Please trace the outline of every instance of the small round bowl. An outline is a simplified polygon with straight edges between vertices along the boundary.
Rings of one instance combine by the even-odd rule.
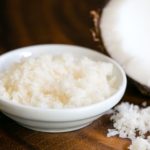
[[[58,45],[60,44],[52,45],[43,45],[31,46],[23,48],[18,49],[7,53],[0,56],[0,70],[1,72],[9,67],[12,63],[18,62],[21,58],[26,57],[34,57],[45,53],[54,54],[70,53],[77,57],[86,56],[94,60],[99,60],[107,62],[114,64],[114,73],[117,78],[117,90],[112,96],[105,100],[88,106],[76,108],[53,109],[45,109],[28,106],[26,106],[19,104],[14,104],[9,100],[3,99],[0,95],[0,108],[3,113],[10,118],[14,120],[23,126],[34,130],[48,132],[64,132],[76,130],[86,126],[90,124],[95,120],[101,116],[107,111],[117,104],[121,99],[125,91],[126,85],[127,83],[126,76],[122,68],[113,60],[107,57],[102,54],[86,48],[76,46],[66,45]]]

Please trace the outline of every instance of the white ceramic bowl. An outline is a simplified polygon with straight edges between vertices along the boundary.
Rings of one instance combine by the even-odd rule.
[[[87,56],[94,60],[100,60],[113,63],[115,67],[114,73],[115,73],[118,80],[118,89],[116,93],[107,99],[101,102],[87,106],[78,108],[52,109],[46,109],[36,108],[28,106],[25,106],[18,104],[11,103],[11,101],[0,98],[0,108],[3,113],[23,126],[34,130],[48,132],[61,132],[72,131],[84,127],[88,125],[98,118],[118,103],[121,99],[125,91],[126,85],[126,78],[125,74],[123,70],[116,62],[100,53],[94,51],[86,48],[76,46],[66,45],[52,45],[40,45],[27,47],[18,49],[7,53],[0,56],[0,71],[6,69],[13,63],[24,57],[35,56],[40,55],[44,53],[56,54],[67,53],[69,52],[78,57],[83,56]]]

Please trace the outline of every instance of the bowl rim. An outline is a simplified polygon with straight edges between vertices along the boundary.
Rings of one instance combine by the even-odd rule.
[[[24,109],[32,110],[37,111],[49,112],[62,111],[67,111],[65,112],[74,111],[81,111],[91,109],[99,105],[101,105],[110,101],[116,97],[121,91],[125,91],[127,84],[127,78],[125,73],[123,69],[116,61],[109,57],[91,48],[83,47],[84,46],[79,46],[68,44],[37,44],[39,45],[35,45],[27,46],[15,49],[7,52],[1,55],[0,56],[0,60],[3,59],[9,55],[14,54],[12,53],[28,52],[27,48],[36,48],[45,46],[50,47],[54,46],[59,47],[64,47],[77,48],[82,50],[82,49],[87,51],[88,52],[96,53],[96,54],[100,55],[106,60],[114,65],[119,71],[122,76],[122,80],[121,83],[118,88],[116,92],[112,95],[106,99],[102,101],[100,101],[96,103],[84,106],[69,108],[46,108],[36,107],[28,105],[25,105],[17,103],[11,102],[12,101],[5,98],[5,101],[4,99],[1,95],[0,98],[0,103],[3,102],[5,104]],[[118,102],[120,101],[119,99]],[[0,108],[1,110],[1,105]]]

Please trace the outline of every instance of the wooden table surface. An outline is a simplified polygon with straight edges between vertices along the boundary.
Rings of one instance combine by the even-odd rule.
[[[19,47],[31,45],[35,44],[52,43],[61,43],[68,44],[79,45],[94,49],[98,51],[101,51],[97,43],[93,42],[90,30],[92,26],[92,21],[89,11],[98,8],[102,9],[107,0],[80,0],[82,1],[74,0],[14,0],[0,0],[0,54]],[[106,115],[100,118],[94,122],[89,126],[74,132],[53,134],[49,133],[43,133],[29,130],[20,126],[13,121],[8,118],[1,113],[0,114],[0,150],[126,150],[130,143],[130,140],[121,139],[117,137],[107,138],[106,135],[108,128],[112,128],[112,124],[110,120],[109,121],[110,116]],[[136,104],[141,104],[141,102],[150,100],[149,98],[141,95],[129,81],[126,93],[122,101],[128,101],[132,102]]]

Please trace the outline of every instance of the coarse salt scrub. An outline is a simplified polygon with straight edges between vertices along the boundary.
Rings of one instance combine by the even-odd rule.
[[[9,68],[5,71],[0,73],[0,94],[2,97],[15,103],[36,107],[47,108],[73,108],[80,107],[96,103],[104,100],[111,96],[116,90],[116,78],[113,72],[114,67],[113,64],[101,61],[94,61],[86,57],[78,58],[70,54],[63,54],[55,55],[46,54],[36,57],[32,57],[21,59],[20,62],[14,64]]]

